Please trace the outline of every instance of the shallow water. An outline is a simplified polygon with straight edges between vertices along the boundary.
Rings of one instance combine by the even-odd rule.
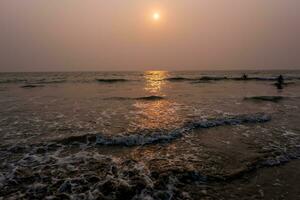
[[[170,72],[152,71],[150,72],[84,72],[62,73],[0,73],[0,140],[0,198],[25,199],[61,198],[80,199],[180,199],[248,199],[281,199],[300,198],[292,187],[287,187],[288,182],[272,187],[273,183],[267,182],[278,167],[288,162],[300,163],[292,160],[298,159],[300,154],[300,111],[300,71],[248,71],[249,80],[239,80],[243,72],[234,71],[204,72]],[[289,84],[279,91],[274,84],[276,77],[282,73]],[[266,184],[255,188],[253,182],[267,167],[271,167],[260,181]],[[296,167],[289,167],[289,163],[283,174],[295,174]],[[293,196],[277,196],[278,187]]]

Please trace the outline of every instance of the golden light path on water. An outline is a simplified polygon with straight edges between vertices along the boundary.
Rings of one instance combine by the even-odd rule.
[[[168,72],[166,71],[147,71],[144,73],[145,83],[145,90],[153,95],[163,95],[161,92],[162,88],[166,85],[166,81],[165,80],[168,76]]]
[[[134,107],[138,109],[138,114],[132,122],[133,126],[138,129],[156,130],[161,129],[169,129],[171,125],[176,125],[179,119],[177,112],[177,103],[168,99],[164,93],[164,89],[168,88],[168,81],[164,80],[168,77],[168,72],[164,71],[148,71],[144,73],[145,84],[144,89],[148,94],[147,96],[158,96],[163,97],[166,99],[143,101],[139,101],[135,102]]]

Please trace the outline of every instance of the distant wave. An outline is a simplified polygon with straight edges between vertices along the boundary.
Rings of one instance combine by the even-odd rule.
[[[171,81],[175,81],[173,82],[179,81],[177,82],[182,81],[212,81],[227,80],[228,78],[224,76],[220,77],[212,76],[203,76],[199,78],[194,78],[178,77],[174,77],[168,78],[165,80]]]
[[[169,77],[171,78],[167,78],[164,80],[176,82],[185,81],[192,81],[197,79],[188,78],[184,77]]]
[[[282,96],[254,96],[250,97],[246,97],[243,99],[248,100],[262,101],[266,101],[277,102],[284,99],[284,97]]]
[[[233,81],[277,81],[277,77],[249,77],[245,78],[241,77],[225,77],[227,76],[221,77],[208,76],[204,76],[200,78],[193,82],[191,83],[202,83],[208,81],[226,81],[224,80]],[[297,77],[286,77],[285,80],[295,80],[300,79]],[[294,82],[287,82],[283,84],[286,85],[295,84]]]
[[[275,77],[249,77],[245,79],[243,78],[231,78],[231,80],[235,80],[248,81],[254,80],[255,81],[275,81],[278,79]]]
[[[103,83],[111,83],[124,82],[131,81],[127,79],[96,79],[98,82]]]
[[[282,85],[286,86],[296,84],[295,82],[286,82],[282,83]],[[277,81],[276,83],[273,83],[273,85],[277,86],[278,85]]]
[[[23,75],[18,75],[20,74],[6,76],[2,75],[0,78],[0,84],[11,84],[15,83],[32,84],[55,84],[67,82],[74,83],[91,83],[96,81],[100,83],[114,83],[131,81],[139,81],[144,80],[139,77],[144,74],[137,74],[133,80],[131,78],[118,76],[117,77],[118,73],[110,75],[117,75],[115,76],[97,76],[101,78],[96,78],[93,74],[90,76],[82,75],[78,75],[66,74],[63,76],[59,76],[49,75],[41,73],[40,75],[29,75],[31,74]],[[162,80],[173,82],[188,82],[199,83],[213,81],[223,81],[227,80],[236,81],[277,81],[277,76],[273,74],[268,75],[250,74],[249,73],[249,77],[245,78],[235,75],[231,76],[224,73],[224,75],[201,75],[199,73],[199,77],[192,77],[189,75],[179,74],[164,79]],[[294,81],[300,80],[300,78],[297,74],[293,75],[287,75],[283,74],[284,80],[289,81],[296,80]]]
[[[27,79],[2,79],[4,80],[0,80],[0,84],[15,83],[23,83],[27,82]]]
[[[9,79],[5,80],[0,80],[0,84],[4,84],[17,83],[21,83],[30,85],[37,84],[48,84],[63,83],[67,81],[65,80],[37,80],[21,79]]]
[[[161,96],[157,96],[151,95],[153,96],[148,96],[135,98],[133,99],[140,100],[150,100],[148,101],[155,100],[161,100],[165,98]]]
[[[21,88],[33,88],[40,87],[44,87],[44,85],[36,84],[29,84],[21,86]]]
[[[153,96],[146,96],[134,98],[128,97],[116,97],[106,98],[106,100],[140,100],[151,101],[162,100],[166,98],[161,96],[157,96],[151,95]]]
[[[245,78],[241,77],[231,77],[229,78],[228,79],[228,80],[243,81],[277,81],[277,77],[249,77]],[[297,77],[284,77],[285,80],[296,80],[300,78]],[[287,84],[289,84],[288,82]]]
[[[161,143],[169,142],[175,139],[180,138],[192,131],[194,129],[204,129],[211,128],[219,126],[228,125],[235,125],[251,123],[262,123],[267,122],[271,120],[271,116],[263,113],[258,113],[251,115],[242,115],[232,116],[221,118],[212,119],[204,120],[194,120],[186,122],[182,127],[173,130],[168,132],[166,131],[160,131],[154,132],[149,135],[145,135],[139,134],[144,131],[142,131],[135,133],[125,133],[119,136],[107,137],[97,134],[91,135],[91,134],[80,136],[74,136],[63,139],[55,142],[66,144],[79,143],[94,143],[94,142],[98,145],[113,145],[134,146],[150,144]]]
[[[268,77],[250,77],[246,78],[238,77],[228,77],[224,76],[220,77],[208,76],[204,76],[197,80],[202,81],[221,81],[225,80],[238,81],[276,81],[277,79],[278,78]]]
[[[67,81],[65,80],[45,80],[41,81],[37,81],[32,83],[39,84],[53,84],[60,83],[64,83]]]
[[[204,83],[212,81],[251,81],[276,81],[277,79],[277,77],[249,77],[245,78],[241,77],[236,77],[218,76],[203,76],[199,78],[175,77],[164,79],[172,82],[179,82],[188,81],[192,83]],[[298,79],[294,77],[295,78],[286,77],[286,80]]]
[[[204,76],[200,78],[199,77],[199,81],[216,81],[227,80],[228,78],[224,76],[225,77],[216,77]]]

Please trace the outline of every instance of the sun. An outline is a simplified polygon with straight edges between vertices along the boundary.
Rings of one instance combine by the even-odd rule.
[[[159,12],[154,12],[152,16],[153,20],[157,21],[160,20],[160,16],[161,17]]]

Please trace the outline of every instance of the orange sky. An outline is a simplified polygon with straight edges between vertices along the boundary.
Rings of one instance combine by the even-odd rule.
[[[231,69],[300,69],[300,13],[300,0],[164,0],[158,1],[142,0],[20,0],[0,0],[0,71],[37,71],[110,70],[148,70],[152,69],[173,70],[208,70]],[[154,21],[152,17],[154,12],[159,12],[160,20]]]

